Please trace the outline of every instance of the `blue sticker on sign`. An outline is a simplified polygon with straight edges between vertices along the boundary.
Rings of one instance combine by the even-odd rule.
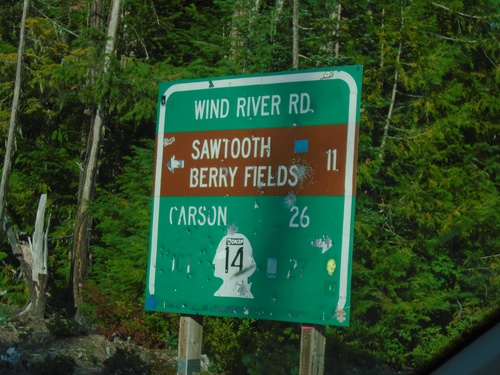
[[[145,301],[145,308],[149,310],[155,310],[157,305],[157,299],[152,297],[147,297]]]
[[[308,152],[308,140],[295,140],[294,143],[294,152],[297,153],[301,153]]]

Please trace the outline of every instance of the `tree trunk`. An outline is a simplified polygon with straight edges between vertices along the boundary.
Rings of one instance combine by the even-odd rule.
[[[381,44],[381,50],[380,67],[381,71],[384,67],[384,62],[385,48],[385,44],[384,39],[382,39]],[[384,35],[385,21],[384,23],[385,15],[385,8],[383,8],[382,11],[382,20],[381,27],[382,35]]]
[[[16,73],[13,99],[9,124],[4,161],[2,172],[2,178],[0,184],[0,226],[5,229],[3,224],[3,220],[6,216],[5,211],[8,188],[12,166],[12,159],[14,151],[15,136],[17,125],[17,116],[20,98],[22,78],[22,69],[25,45],[25,25],[30,3],[30,0],[24,0],[23,10],[21,24],[19,45],[18,46],[18,51]]]
[[[28,236],[28,241],[19,241],[6,214],[6,205],[8,189],[12,167],[12,161],[14,153],[15,136],[17,127],[17,117],[20,99],[22,79],[22,73],[25,45],[25,27],[30,4],[30,0],[24,0],[19,42],[14,90],[4,161],[0,186],[0,224],[6,233],[13,252],[20,261],[23,278],[27,282],[30,293],[30,299],[22,314],[28,313],[35,318],[43,318],[46,304],[46,293],[48,278],[47,255],[47,231],[43,232],[47,194],[42,194],[36,216],[35,229],[32,243]]]
[[[240,63],[240,59],[245,56],[241,52],[245,45],[244,37],[241,34],[239,27],[240,19],[244,14],[244,10],[241,3],[238,0],[235,4],[235,7],[233,11],[232,20],[231,30],[229,34],[230,44],[230,60],[235,63]],[[241,61],[242,65],[244,65],[244,61]]]
[[[339,3],[337,7],[337,13],[333,12],[332,14],[332,18],[336,18],[337,22],[336,26],[336,30],[334,34],[336,40],[335,41],[335,57],[337,60],[340,56],[340,45],[339,41],[340,37],[340,25],[341,17],[342,5]]]
[[[398,83],[398,73],[400,62],[402,50],[402,40],[400,40],[395,64],[395,69],[391,99],[389,108],[385,124],[381,143],[378,156],[378,159],[382,161],[383,160],[386,144],[389,132],[390,122],[391,124],[395,104],[396,100],[397,87]],[[403,8],[401,8],[401,31],[404,27],[404,19]],[[380,63],[383,64],[383,59]]]
[[[274,13],[272,18],[271,37],[271,41],[274,42],[274,37],[276,34],[276,29],[281,16],[283,12],[284,2],[286,0],[276,0],[276,5]]]
[[[230,34],[230,58],[234,63],[243,65],[243,72],[246,72],[248,63],[249,43],[251,43],[251,39],[253,24],[253,20],[261,5],[261,0],[250,0],[251,7],[247,1],[236,1],[233,12],[232,19],[232,24]],[[240,32],[246,27],[247,32]]]
[[[33,304],[32,309],[32,315],[43,317],[46,305],[46,293],[48,281],[48,235],[50,224],[50,214],[49,216],[46,228],[44,232],[44,223],[47,195],[48,194],[42,194],[40,199],[35,222],[35,229],[33,235],[33,243],[30,242],[32,254],[32,272],[33,288],[29,290],[31,295],[31,300]]]
[[[293,63],[293,69],[299,70],[299,19],[298,15],[299,7],[299,0],[294,0],[293,3],[293,44],[292,50],[293,58],[292,57]]]
[[[335,25],[334,29],[331,33],[331,38],[328,42],[322,49],[329,54],[333,54],[337,60],[340,56],[340,27],[342,7],[341,3],[340,3],[336,5],[332,4],[333,8],[330,15],[330,19],[335,21]]]
[[[85,283],[88,263],[89,229],[90,231],[90,213],[88,209],[88,204],[93,198],[93,194],[98,166],[99,156],[99,152],[102,138],[104,118],[103,117],[103,107],[102,103],[98,103],[88,136],[86,156],[82,168],[82,177],[80,181],[78,202],[73,237],[73,253],[71,269],[72,292],[75,316],[79,317],[80,313],[80,309],[83,301],[83,287]],[[105,48],[104,62],[102,72],[102,77],[106,76],[109,67],[110,55],[114,53],[119,25],[122,0],[113,0],[111,6],[107,34],[108,39]]]
[[[379,159],[382,160],[384,155],[386,142],[387,141],[389,129],[392,118],[394,107],[396,101],[396,97],[398,81],[398,74],[399,64],[401,53],[402,47],[402,43],[400,40],[398,51],[396,62],[396,66],[394,76],[393,85],[390,104],[384,127],[384,129],[381,143],[378,156]]]

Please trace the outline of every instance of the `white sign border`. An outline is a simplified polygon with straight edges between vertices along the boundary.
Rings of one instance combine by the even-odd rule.
[[[214,90],[218,88],[229,88],[286,83],[313,81],[328,79],[338,79],[343,81],[348,85],[350,92],[348,115],[348,124],[344,189],[344,212],[342,230],[341,262],[340,269],[339,300],[337,306],[337,312],[343,310],[346,304],[348,291],[348,275],[350,256],[351,227],[353,196],[353,176],[355,167],[356,131],[356,124],[358,89],[355,79],[347,72],[339,70],[328,70],[324,71],[318,71],[277,75],[273,76],[244,77],[228,79],[212,80],[213,86],[209,90]],[[207,89],[207,81],[183,82],[170,86],[164,93],[161,100],[165,102],[160,107],[157,135],[156,166],[153,197],[153,207],[151,233],[150,260],[149,268],[148,285],[150,295],[155,295],[155,283],[159,222],[161,180],[162,176],[163,144],[166,110],[166,103],[171,95],[178,92],[201,90]]]

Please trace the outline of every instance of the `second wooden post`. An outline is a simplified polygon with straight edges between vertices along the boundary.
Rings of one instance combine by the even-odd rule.
[[[178,359],[177,372],[178,375],[198,375],[201,371],[201,354],[203,330],[203,317],[196,315],[183,315],[181,317],[179,331]]]
[[[324,373],[325,345],[326,345],[325,328],[324,326],[307,326],[303,325],[301,331],[301,341],[300,364],[300,375],[323,375]]]

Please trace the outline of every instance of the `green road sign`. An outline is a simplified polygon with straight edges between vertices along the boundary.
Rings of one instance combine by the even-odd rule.
[[[304,323],[348,326],[349,322],[351,265],[355,198],[356,151],[361,89],[362,66],[350,66],[270,75],[229,77],[162,83],[159,90],[155,169],[152,205],[151,233],[145,309],[165,312],[265,319]]]

